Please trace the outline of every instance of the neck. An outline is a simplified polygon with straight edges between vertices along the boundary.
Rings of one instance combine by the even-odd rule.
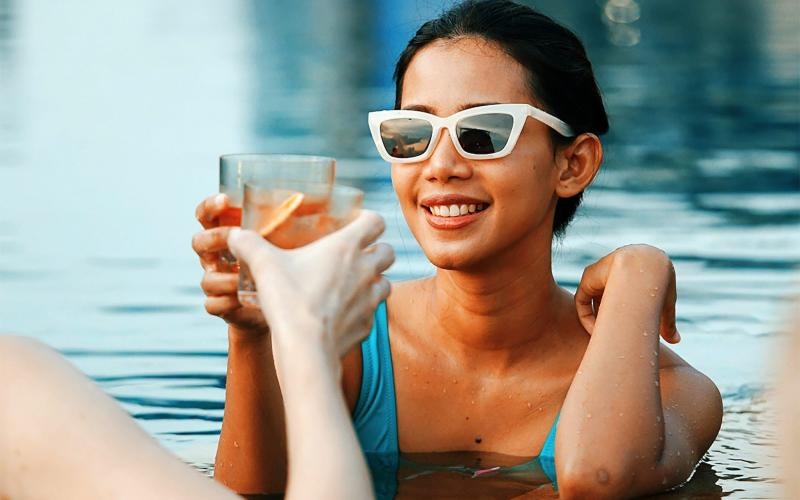
[[[469,270],[438,270],[432,282],[432,297],[430,315],[437,323],[437,329],[441,334],[440,342],[453,356],[470,359],[472,365],[481,358],[499,369],[510,366],[520,359],[530,357],[530,352],[543,350],[551,344],[552,336],[547,334],[555,329],[566,295],[557,285],[552,274],[549,244],[546,249],[521,255],[496,256],[491,263]]]

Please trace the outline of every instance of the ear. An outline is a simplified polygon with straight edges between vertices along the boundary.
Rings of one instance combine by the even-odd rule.
[[[576,137],[571,144],[557,153],[557,161],[559,178],[556,188],[556,194],[563,199],[576,195],[584,190],[592,181],[599,170],[603,155],[602,145],[596,134],[584,133]]]

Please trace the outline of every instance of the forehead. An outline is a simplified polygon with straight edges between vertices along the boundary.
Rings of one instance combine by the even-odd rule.
[[[402,107],[420,105],[428,107],[441,115],[452,113],[471,103],[534,103],[527,83],[528,73],[526,69],[494,43],[478,38],[462,38],[454,40],[439,40],[421,49],[412,59],[404,75],[401,103]]]

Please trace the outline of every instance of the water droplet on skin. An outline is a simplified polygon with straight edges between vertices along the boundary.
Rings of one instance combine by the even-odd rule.
[[[533,403],[529,402],[528,401],[527,406],[529,409],[532,408],[532,404]]]
[[[646,331],[643,331],[642,335],[646,337],[647,336],[650,334]]]
[[[644,269],[642,268],[640,268],[639,271],[640,273],[644,273]]]
[[[622,355],[617,358],[619,359],[625,359],[625,357],[626,356]]]
[[[538,411],[541,412],[543,408],[541,406],[540,408],[539,406]]]
[[[409,369],[409,366],[405,366],[404,369],[406,371],[410,370]]]
[[[652,297],[655,297],[656,296],[655,293],[650,293],[651,298]]]
[[[474,400],[473,400],[471,400],[471,404],[473,404],[474,406],[475,402]]]
[[[655,362],[654,360],[650,360],[650,364],[651,366],[655,366]]]
[[[453,383],[456,384],[458,384],[458,380],[457,379],[453,379]]]
[[[655,286],[657,287],[654,287],[654,290],[657,291],[659,290],[659,287]]]
[[[619,417],[623,417],[624,415],[623,411],[622,413],[621,411],[619,414]]]
[[[656,419],[656,420],[659,424],[661,421],[661,416],[657,416]]]
[[[443,393],[446,393],[447,391],[446,387],[445,389],[444,387],[442,390]]]
[[[592,418],[592,414],[590,413],[589,412],[586,416],[587,419],[591,419]]]
[[[660,383],[657,379],[655,382],[654,380],[654,385],[657,387],[661,386],[660,385]]]
[[[239,445],[237,441],[233,441],[235,442],[233,443],[235,448],[239,448]]]
[[[578,370],[577,372],[579,375],[584,373],[583,372],[582,370]]]

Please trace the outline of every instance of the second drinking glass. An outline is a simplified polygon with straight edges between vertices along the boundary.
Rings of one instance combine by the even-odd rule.
[[[356,217],[363,203],[363,192],[355,188],[337,185],[331,188],[326,184],[285,181],[273,181],[266,185],[259,182],[246,182],[244,189],[242,220],[241,228],[256,231],[272,244],[284,249],[289,249],[301,247],[341,228]],[[239,271],[238,299],[243,306],[258,307],[255,283],[246,265],[242,264]]]

